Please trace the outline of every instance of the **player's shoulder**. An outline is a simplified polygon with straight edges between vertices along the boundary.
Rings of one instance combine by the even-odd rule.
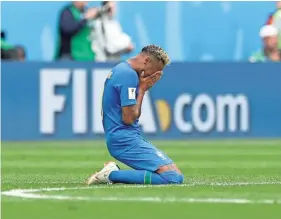
[[[128,62],[123,62],[117,65],[112,69],[113,75],[114,75],[116,79],[121,79],[125,78],[127,79],[131,78],[132,79],[136,79],[138,78],[137,74],[134,69],[133,70],[131,66],[130,66]]]
[[[130,75],[130,74],[135,76],[136,74],[136,73],[129,64],[128,62],[122,62],[120,63],[113,68],[113,72],[117,74],[123,75],[127,75],[126,76]]]

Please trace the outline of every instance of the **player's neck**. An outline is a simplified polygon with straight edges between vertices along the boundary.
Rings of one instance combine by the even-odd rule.
[[[138,75],[140,76],[141,72],[141,71],[137,66],[137,61],[136,57],[134,57],[127,60],[128,64],[132,67],[131,68],[135,70]]]

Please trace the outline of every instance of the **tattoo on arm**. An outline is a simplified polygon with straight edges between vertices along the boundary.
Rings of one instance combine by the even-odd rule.
[[[125,124],[133,124],[136,119],[137,119],[137,105],[130,105],[132,106],[127,106],[122,108],[122,118]]]

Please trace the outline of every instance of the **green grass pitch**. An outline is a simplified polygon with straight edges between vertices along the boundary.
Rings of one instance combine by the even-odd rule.
[[[103,163],[112,159],[109,155],[103,142],[94,141],[90,142],[77,141],[71,142],[34,142],[2,143],[2,219],[137,219],[171,219],[175,218],[206,219],[281,219],[281,140],[263,140],[231,141],[222,141],[152,141],[155,145],[167,153],[175,162],[185,175],[185,181],[183,185],[176,186],[163,186],[107,185],[87,187],[84,183],[89,175],[102,167]],[[127,168],[122,164],[120,168]]]

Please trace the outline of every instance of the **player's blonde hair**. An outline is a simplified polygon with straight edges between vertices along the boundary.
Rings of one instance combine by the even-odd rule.
[[[165,66],[170,63],[170,59],[168,55],[160,46],[154,45],[147,45],[149,46],[145,46],[142,50],[143,53],[146,53],[153,56],[154,57],[159,61],[163,63],[164,67]]]

